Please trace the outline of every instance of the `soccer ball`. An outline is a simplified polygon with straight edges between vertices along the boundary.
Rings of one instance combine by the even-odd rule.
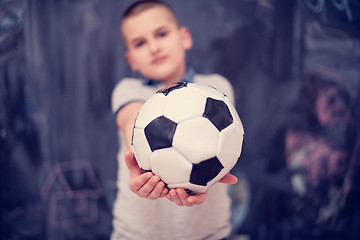
[[[135,121],[133,132],[132,147],[137,161],[141,169],[145,171],[150,171],[159,176],[169,189],[181,187],[189,192],[200,193],[205,191],[229,172],[235,165],[241,153],[244,131],[241,121],[235,109],[230,102],[226,95],[212,87],[202,86],[192,83],[180,82],[160,90],[153,96],[147,100],[141,108]]]

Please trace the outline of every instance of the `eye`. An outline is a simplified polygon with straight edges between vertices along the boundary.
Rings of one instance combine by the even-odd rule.
[[[134,47],[137,48],[138,48],[144,45],[145,43],[145,41],[143,40],[138,41],[134,42]]]
[[[168,32],[166,31],[161,31],[157,33],[157,37],[158,37],[162,38],[167,36],[168,34]]]

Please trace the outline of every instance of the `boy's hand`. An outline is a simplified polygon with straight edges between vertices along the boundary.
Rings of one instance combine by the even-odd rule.
[[[126,164],[129,170],[130,179],[129,184],[130,190],[137,194],[139,196],[144,198],[148,198],[154,200],[160,197],[164,197],[168,193],[168,189],[165,186],[164,182],[161,181],[159,177],[150,172],[145,172],[141,170],[136,161],[135,157],[133,153],[128,150],[125,154],[125,158]]]
[[[167,198],[171,201],[175,203],[179,206],[189,206],[198,205],[204,202],[207,196],[207,192],[193,195],[189,195],[183,188],[177,188],[175,189],[171,189],[166,195]]]
[[[178,188],[174,189],[171,189],[166,195],[167,198],[171,201],[175,203],[180,206],[189,206],[198,205],[202,203],[206,200],[207,194],[207,192],[193,195],[189,195],[183,188]],[[228,173],[220,180],[219,181],[220,183],[229,184],[234,184],[238,181],[237,180],[236,176],[232,175],[233,174]]]

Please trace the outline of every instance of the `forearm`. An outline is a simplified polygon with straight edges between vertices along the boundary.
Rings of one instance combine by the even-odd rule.
[[[143,104],[143,102],[132,102],[123,107],[117,115],[116,121],[117,125],[123,132],[125,136],[126,144],[127,149],[131,151],[132,151],[131,144],[133,128],[134,126],[135,120],[140,109]]]

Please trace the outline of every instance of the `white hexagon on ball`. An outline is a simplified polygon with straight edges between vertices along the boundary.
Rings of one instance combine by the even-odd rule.
[[[223,165],[225,169],[229,169],[233,168],[237,160],[240,156],[242,148],[243,136],[243,130],[238,125],[233,123],[226,128],[221,131],[219,135],[219,142],[217,152],[217,156],[220,161]]]
[[[230,112],[233,117],[234,124],[235,122],[242,130],[242,136],[244,133],[243,125],[239,116],[235,108],[231,103],[228,97],[226,95],[224,98],[224,101],[228,107]]]
[[[210,97],[214,99],[221,100],[223,100],[225,95],[220,91],[213,87],[209,86],[205,86],[193,84],[192,84],[188,87],[192,90],[196,90],[195,91],[199,92],[199,94],[203,95],[205,98]]]
[[[201,116],[203,112],[206,100],[207,99],[196,91],[190,91],[186,88],[181,88],[168,94],[166,102],[164,106],[164,116],[172,120],[177,123],[183,121]]]
[[[190,176],[192,168],[192,164],[185,158],[173,148],[165,148],[163,149],[157,150],[152,153],[151,158],[152,172],[157,175],[165,182],[169,184],[181,183],[189,181]]]
[[[166,100],[164,95],[162,94],[156,94],[147,100],[141,108],[136,119],[135,123],[135,127],[138,128],[144,128],[154,119],[162,115],[163,115],[163,111],[165,102]]]
[[[133,139],[132,146],[135,156],[140,168],[144,170],[151,170],[150,160],[151,150],[147,140],[145,136],[144,131],[145,130],[141,129],[134,128],[133,131]]]
[[[203,160],[208,159],[216,155],[218,140],[219,132],[215,126],[206,118],[200,117],[201,118],[192,119],[178,124],[177,129],[174,136],[173,143],[173,147],[175,148],[182,154],[192,163],[198,163]]]

